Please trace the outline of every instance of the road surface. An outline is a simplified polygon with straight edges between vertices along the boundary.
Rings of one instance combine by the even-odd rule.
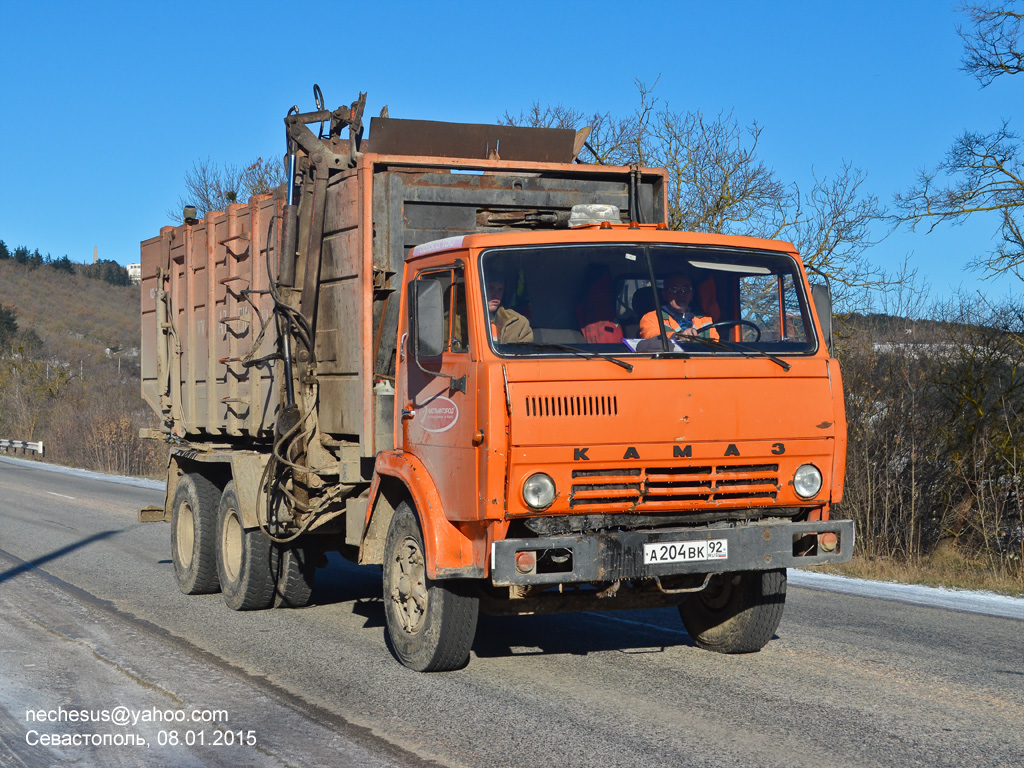
[[[385,645],[379,569],[334,560],[318,573],[313,606],[305,609],[235,613],[216,595],[185,597],[173,583],[168,524],[135,522],[139,506],[162,503],[162,490],[46,471],[29,463],[0,459],[0,766],[188,765],[553,766],[1007,766],[1024,765],[1024,612],[1017,603],[996,617],[883,597],[854,595],[791,585],[778,636],[760,653],[728,657],[696,649],[673,610],[482,619],[469,665],[458,672],[424,675],[406,670],[393,659]]]

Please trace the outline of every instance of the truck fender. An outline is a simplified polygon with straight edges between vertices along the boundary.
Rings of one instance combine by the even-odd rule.
[[[168,522],[171,522],[173,500],[176,493],[178,483],[180,478],[185,472],[181,467],[177,457],[174,453],[168,452],[166,485],[164,505],[164,515],[163,519]]]
[[[181,453],[170,452],[168,461],[167,488],[165,498],[165,518],[170,520],[171,506],[180,477],[189,472],[197,472],[207,477],[221,491],[233,478],[236,484],[236,491],[240,507],[239,511],[243,526],[247,529],[259,527],[258,508],[262,496],[259,490],[262,475],[270,455],[247,451],[204,453],[192,451]]]
[[[442,503],[434,483],[424,466],[416,457],[401,451],[385,451],[377,455],[359,553],[359,563],[383,563],[383,550],[388,528],[396,507],[406,498],[412,502],[423,532],[427,575],[433,579],[460,578],[482,578],[486,576],[487,552],[485,533],[480,523],[454,524],[445,517]]]
[[[231,468],[231,475],[235,482],[236,495],[240,507],[239,511],[244,528],[251,529],[259,526],[260,513],[258,509],[260,502],[266,498],[265,494],[260,494],[260,482],[269,459],[269,454],[233,451],[230,458]]]

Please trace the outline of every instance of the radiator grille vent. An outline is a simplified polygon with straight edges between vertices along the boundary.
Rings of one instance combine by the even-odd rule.
[[[780,489],[777,464],[752,464],[748,465],[698,465],[678,467],[629,468],[613,469],[582,469],[571,472],[573,481],[569,499],[570,508],[626,509],[630,510],[670,508],[684,508],[689,504],[695,505],[718,501],[775,500]]]
[[[617,396],[545,396],[537,397],[529,396],[525,398],[526,417],[612,417],[618,415],[617,402]]]

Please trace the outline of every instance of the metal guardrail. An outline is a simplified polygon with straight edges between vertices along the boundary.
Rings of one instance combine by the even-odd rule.
[[[42,442],[33,442],[14,440],[0,439],[0,450],[7,451],[16,451],[20,448],[23,454],[30,450],[44,456],[44,447]]]

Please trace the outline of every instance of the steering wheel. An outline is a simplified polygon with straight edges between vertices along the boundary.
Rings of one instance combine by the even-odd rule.
[[[756,336],[753,340],[754,344],[761,339],[761,328],[754,323],[746,320],[727,320],[718,322],[703,326],[697,330],[699,334],[708,330],[736,326],[747,326],[755,331]],[[673,337],[684,341],[686,336],[679,336],[678,333]]]

